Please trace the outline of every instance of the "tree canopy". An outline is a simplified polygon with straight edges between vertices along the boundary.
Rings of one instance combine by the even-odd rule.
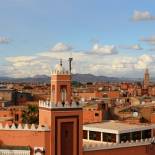
[[[25,124],[38,124],[39,122],[39,110],[37,105],[29,104],[25,110],[23,111],[22,116],[22,122]]]

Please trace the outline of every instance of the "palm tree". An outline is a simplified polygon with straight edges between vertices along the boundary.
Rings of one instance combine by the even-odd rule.
[[[25,124],[38,124],[39,122],[39,113],[38,106],[37,105],[29,104],[25,110],[23,111],[22,116],[22,122]]]

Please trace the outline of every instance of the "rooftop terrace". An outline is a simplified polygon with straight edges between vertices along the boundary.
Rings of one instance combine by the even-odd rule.
[[[99,123],[95,123],[84,125],[83,128],[85,130],[97,131],[101,132],[105,132],[117,134],[131,132],[143,130],[151,129],[155,128],[155,124],[130,124],[117,121],[107,121],[105,122]]]

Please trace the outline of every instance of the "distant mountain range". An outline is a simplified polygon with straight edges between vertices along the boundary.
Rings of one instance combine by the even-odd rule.
[[[82,82],[104,82],[102,81],[109,82],[115,82],[128,81],[132,82],[130,81],[142,81],[142,79],[138,78],[122,78],[124,77],[120,78],[114,77],[101,76],[97,76],[90,74],[74,74],[72,75],[72,79],[73,81]],[[0,77],[0,82],[9,82],[26,83],[50,83],[50,77],[46,75],[37,75],[33,77],[19,78],[4,77]],[[154,80],[152,81],[155,81],[155,77]]]

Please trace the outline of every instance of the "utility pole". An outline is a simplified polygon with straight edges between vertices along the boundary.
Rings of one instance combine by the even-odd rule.
[[[73,59],[71,56],[68,60],[69,62],[69,69],[71,75],[72,66],[72,63]]]
[[[62,66],[62,59],[60,59],[60,66]]]

